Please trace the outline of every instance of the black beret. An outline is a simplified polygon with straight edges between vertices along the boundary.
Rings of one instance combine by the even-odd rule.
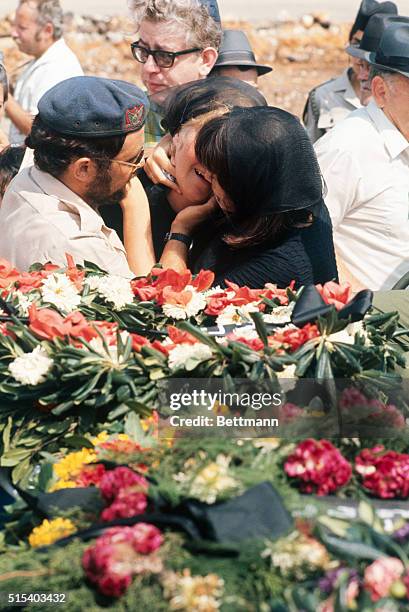
[[[38,108],[40,118],[48,127],[61,134],[93,138],[121,135],[140,130],[143,126],[149,109],[149,102],[147,97],[141,89],[129,82],[89,76],[78,76],[60,82],[44,94],[39,101]]]

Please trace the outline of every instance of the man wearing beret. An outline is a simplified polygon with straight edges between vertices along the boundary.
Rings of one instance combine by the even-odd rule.
[[[130,5],[137,26],[138,38],[131,46],[132,53],[135,59],[141,66],[141,77],[149,95],[165,95],[167,89],[192,81],[205,78],[211,71],[216,61],[222,36],[222,31],[217,0],[131,0]],[[165,132],[161,125],[162,114],[159,106],[151,100],[151,108],[145,127],[145,143],[147,147],[155,146]]]
[[[66,264],[66,252],[72,255],[76,263],[93,262],[110,273],[129,277],[147,272],[144,266],[144,253],[138,253],[138,238],[133,231],[136,215],[143,215],[148,209],[146,197],[134,172],[143,164],[143,128],[149,104],[145,94],[137,87],[129,83],[93,77],[75,77],[57,84],[41,98],[37,115],[27,142],[34,152],[34,165],[22,170],[11,183],[4,197],[0,211],[0,225],[2,236],[2,255],[21,270],[27,270],[33,262]],[[100,204],[108,202],[122,207],[124,220],[124,242],[130,247],[127,253],[115,231],[106,226],[98,211]]]
[[[341,280],[349,280],[355,289],[365,288],[384,291],[392,288],[409,270],[409,20],[401,18],[399,22],[388,23],[376,51],[369,54],[371,88],[373,100],[364,108],[355,111],[316,143],[315,147],[318,159],[327,187],[326,203],[332,218],[334,233],[334,241],[340,264],[339,268]]]

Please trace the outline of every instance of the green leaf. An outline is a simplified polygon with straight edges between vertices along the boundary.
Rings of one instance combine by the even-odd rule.
[[[267,328],[264,322],[262,314],[259,312],[254,312],[249,314],[256,325],[255,326],[257,332],[265,347],[268,346],[268,333]]]
[[[7,422],[7,424],[4,429],[2,434],[3,444],[4,450],[3,448],[3,453],[5,453],[9,450],[10,442],[10,437],[12,425],[12,419],[9,415]]]
[[[359,542],[353,542],[333,536],[321,532],[321,538],[326,547],[333,555],[338,556],[343,559],[372,560],[376,560],[385,554],[383,552],[369,545]]]

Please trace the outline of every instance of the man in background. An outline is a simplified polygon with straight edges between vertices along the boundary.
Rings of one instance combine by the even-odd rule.
[[[26,136],[30,131],[33,119],[37,112],[37,106],[42,95],[58,83],[66,79],[83,74],[81,66],[73,51],[68,47],[62,37],[63,31],[63,12],[58,0],[21,0],[16,12],[12,35],[20,51],[33,57],[17,80],[13,96],[9,95],[5,110],[8,117],[12,123],[9,137],[11,144],[22,144]]]
[[[138,40],[131,45],[133,56],[141,65],[141,78],[151,98],[151,109],[145,127],[145,143],[147,147],[155,145],[165,133],[161,125],[162,114],[160,107],[152,97],[164,98],[170,88],[207,77],[216,62],[222,35],[220,17],[216,0],[131,0],[131,9],[137,26]]]

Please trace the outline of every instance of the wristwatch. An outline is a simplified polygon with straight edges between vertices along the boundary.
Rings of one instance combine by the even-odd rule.
[[[189,250],[192,243],[192,239],[191,237],[181,233],[168,232],[165,236],[165,242],[167,242],[171,240],[176,240],[181,242],[185,244]]]

